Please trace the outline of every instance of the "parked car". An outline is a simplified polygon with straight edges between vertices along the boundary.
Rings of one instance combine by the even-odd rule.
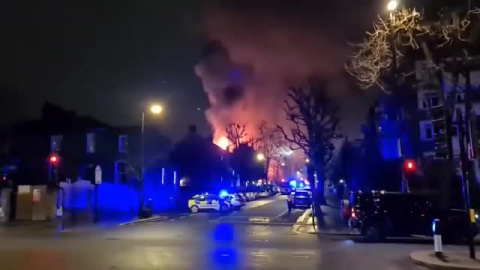
[[[188,206],[191,212],[194,213],[205,210],[209,210],[220,211],[225,212],[231,209],[231,203],[227,200],[223,199],[218,196],[206,194],[201,194],[203,195],[196,195],[191,198],[188,202]]]
[[[226,200],[229,202],[231,209],[239,209],[246,204],[245,202],[239,195],[235,194],[229,194],[225,196],[222,198]]]
[[[260,198],[265,198],[270,196],[270,192],[267,190],[265,189],[258,192],[259,199]]]
[[[292,209],[306,209],[311,207],[312,201],[311,193],[309,191],[303,190],[298,190],[294,192],[293,192],[288,196],[287,203],[289,213],[290,213]]]
[[[351,194],[349,204],[351,208],[350,212],[349,225],[352,228],[358,229],[365,240],[370,241],[382,241],[385,237],[394,236],[427,235],[432,236],[432,220],[438,217],[442,223],[442,233],[443,239],[448,242],[455,242],[462,241],[467,234],[469,223],[466,219],[464,210],[439,211],[434,205],[432,200],[429,196],[420,194],[388,192],[355,192]],[[475,234],[478,232],[475,228]]]
[[[293,191],[292,187],[288,186],[284,186],[280,187],[280,194],[283,195],[288,195]]]
[[[246,203],[248,200],[245,194],[246,193],[240,192],[239,192],[234,195],[237,195],[243,203]]]

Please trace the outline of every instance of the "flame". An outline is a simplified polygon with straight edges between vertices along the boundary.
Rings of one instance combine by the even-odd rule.
[[[219,140],[214,143],[224,150],[228,150],[226,149],[228,148],[230,144],[229,140],[225,137],[222,137],[218,139]]]

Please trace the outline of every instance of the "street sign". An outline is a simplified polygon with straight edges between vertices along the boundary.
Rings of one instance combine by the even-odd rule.
[[[95,184],[101,184],[102,182],[102,171],[100,166],[98,164],[95,168]]]
[[[33,190],[33,196],[32,201],[35,203],[37,203],[41,201],[41,190],[36,188],[34,189]]]

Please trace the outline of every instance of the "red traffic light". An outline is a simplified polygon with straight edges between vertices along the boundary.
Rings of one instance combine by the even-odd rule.
[[[58,165],[59,161],[60,161],[60,157],[56,154],[51,154],[49,158],[49,160],[50,164],[54,165]]]
[[[404,165],[404,169],[407,171],[414,171],[416,170],[416,166],[415,161],[411,160],[405,160]]]

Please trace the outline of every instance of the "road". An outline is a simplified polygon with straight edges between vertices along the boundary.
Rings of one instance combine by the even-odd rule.
[[[297,234],[291,231],[291,222],[302,213],[285,214],[286,204],[284,197],[276,197],[253,202],[240,212],[235,212],[228,215],[219,215],[215,213],[202,213],[191,215],[172,216],[161,221],[106,229],[61,232],[28,230],[22,233],[20,229],[13,232],[6,229],[0,232],[0,261],[1,269],[127,269],[306,269],[402,269],[423,269],[413,265],[408,258],[409,251],[431,249],[430,244],[408,243],[366,244],[356,243],[343,237],[332,237]]]

